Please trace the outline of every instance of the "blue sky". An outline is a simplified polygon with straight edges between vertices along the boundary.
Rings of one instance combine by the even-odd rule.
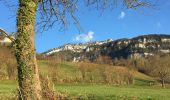
[[[133,10],[125,9],[124,7],[120,6],[117,7],[112,10],[108,9],[103,12],[101,16],[100,11],[94,10],[92,9],[94,8],[88,8],[84,6],[79,7],[80,10],[76,13],[77,16],[81,26],[83,29],[83,31],[79,32],[79,30],[70,22],[68,29],[64,31],[59,31],[60,27],[61,26],[57,24],[51,29],[42,33],[36,33],[36,49],[38,53],[40,53],[52,48],[53,48],[69,43],[79,43],[91,41],[97,41],[109,39],[114,39],[112,40],[123,38],[130,38],[141,35],[148,34],[170,34],[170,1],[166,0],[160,0],[158,4],[157,5],[157,9],[145,9]],[[15,17],[17,7],[13,7],[9,8],[4,5],[5,4],[0,3],[0,27],[5,29],[8,32],[15,32],[16,30],[16,21]]]

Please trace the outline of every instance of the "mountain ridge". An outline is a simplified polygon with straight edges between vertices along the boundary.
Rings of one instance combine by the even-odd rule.
[[[68,55],[70,57],[65,56],[65,60],[72,60],[72,61],[85,59],[92,60],[97,59],[99,56],[104,55],[109,56],[114,59],[115,58],[120,58],[139,57],[144,57],[153,55],[157,53],[170,53],[170,35],[166,34],[150,34],[148,35],[143,35],[132,38],[124,38],[115,40],[109,39],[108,39],[104,41],[98,41],[86,43],[82,44],[83,43],[77,44],[66,44],[57,48],[54,48],[47,51],[43,53],[42,54],[46,56],[54,56],[62,59],[62,57],[64,54],[64,53]]]

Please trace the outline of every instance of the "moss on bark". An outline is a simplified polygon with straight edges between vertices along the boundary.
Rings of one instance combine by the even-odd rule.
[[[25,100],[28,100],[41,99],[41,89],[40,85],[39,76],[36,58],[36,55],[34,41],[35,30],[34,32],[35,24],[36,14],[38,3],[38,1],[34,0],[19,0],[19,7],[17,17],[17,34],[15,44],[16,42],[16,49],[15,53],[17,61],[18,67],[18,80],[20,93],[20,97]]]

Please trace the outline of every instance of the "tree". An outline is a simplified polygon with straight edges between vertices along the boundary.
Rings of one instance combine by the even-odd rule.
[[[157,55],[158,56],[155,56],[150,58],[148,64],[147,65],[149,66],[146,66],[152,68],[151,75],[152,73],[152,76],[156,77],[160,80],[161,84],[162,87],[165,88],[165,81],[167,81],[167,80],[170,76],[170,61],[169,63],[170,56],[169,55],[163,56],[161,57]]]
[[[36,59],[36,55],[34,42],[35,28],[35,22],[37,10],[38,10],[39,10],[41,15],[41,23],[37,24],[43,27],[42,29],[44,30],[48,28],[53,26],[55,22],[59,22],[60,21],[65,27],[67,24],[67,20],[66,20],[70,15],[76,25],[79,22],[77,21],[75,16],[74,15],[75,11],[77,11],[77,5],[79,0],[19,0],[19,6],[17,16],[17,30],[15,44],[16,44],[16,48],[15,53],[17,61],[18,67],[18,78],[20,94],[20,97],[25,100],[36,99],[41,99],[41,89],[38,68]],[[135,8],[144,6],[148,6],[151,5],[147,2],[142,2],[148,0],[112,0],[114,1],[106,0],[85,0],[85,2],[87,6],[94,5],[95,7],[104,9],[110,6],[110,5],[114,5],[119,1],[123,2],[124,5],[128,8]],[[39,9],[38,9],[38,5],[39,5]]]
[[[39,76],[36,58],[36,55],[34,41],[34,34],[35,36],[34,28],[37,8],[38,6],[38,0],[19,0],[19,6],[17,16],[17,31],[15,43],[16,44],[16,48],[15,53],[17,61],[18,67],[18,79],[20,95],[21,99],[27,100],[36,99],[40,100],[41,98],[41,89]]]
[[[112,65],[113,63],[113,62],[111,58],[112,57],[106,56],[100,56],[96,59],[96,63],[101,64],[107,64]]]

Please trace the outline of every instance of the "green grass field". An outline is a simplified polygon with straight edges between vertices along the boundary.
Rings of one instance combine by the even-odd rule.
[[[95,100],[169,100],[170,96],[170,89],[161,89],[159,88],[155,89],[151,87],[120,87],[104,85],[56,85],[56,90],[67,94],[71,95],[71,97],[77,97],[77,95],[80,99],[81,97],[83,98]]]
[[[0,81],[0,100],[11,100],[15,98],[17,89],[17,83],[15,81],[3,80],[5,81]]]
[[[55,85],[55,90],[69,96],[69,99],[90,100],[169,100],[170,96],[170,89],[161,89],[160,87],[156,87],[142,86],[115,86],[105,85],[99,84],[101,85],[91,84],[59,84]],[[0,100],[6,100],[15,98],[15,95],[17,86],[16,82],[10,81],[0,81]]]

